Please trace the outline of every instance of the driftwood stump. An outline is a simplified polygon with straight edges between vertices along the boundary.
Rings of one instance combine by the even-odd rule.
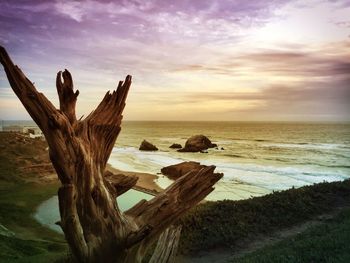
[[[140,262],[151,244],[164,232],[158,244],[153,260],[169,257],[176,246],[171,244],[163,249],[160,242],[168,242],[169,233],[179,233],[179,229],[172,227],[165,231],[169,227],[182,215],[199,202],[213,190],[213,186],[223,175],[214,172],[215,166],[206,167],[202,169],[194,175],[187,174],[175,181],[172,185],[149,201],[143,200],[127,211],[121,212],[116,201],[116,196],[123,193],[133,186],[136,182],[134,178],[129,179],[121,178],[113,181],[109,180],[110,176],[105,170],[107,162],[121,128],[122,114],[131,82],[131,76],[127,76],[124,82],[120,81],[116,90],[111,93],[107,92],[104,98],[94,111],[82,120],[77,120],[75,112],[76,101],[79,94],[78,90],[74,92],[71,74],[67,70],[58,72],[56,83],[60,106],[58,110],[43,94],[38,92],[32,83],[12,61],[4,48],[0,46],[0,61],[4,68],[11,87],[30,115],[43,132],[49,146],[49,155],[62,186],[58,189],[59,205],[61,219],[60,223],[72,253],[79,262]],[[168,246],[171,251],[164,251]],[[172,261],[166,258],[164,262]]]

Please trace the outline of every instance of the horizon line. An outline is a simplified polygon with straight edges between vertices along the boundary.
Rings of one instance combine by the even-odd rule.
[[[198,122],[196,123],[205,122],[213,122],[211,123],[220,122],[227,122],[246,123],[317,123],[321,124],[326,123],[335,123],[350,124],[350,120],[284,120],[286,121],[280,120],[123,120],[123,122]],[[31,119],[0,119],[0,121],[1,125],[3,121],[30,121],[36,123]]]

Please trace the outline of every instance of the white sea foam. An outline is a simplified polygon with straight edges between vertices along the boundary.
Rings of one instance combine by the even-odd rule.
[[[182,141],[183,139],[179,137],[164,137],[157,139],[164,142],[171,142],[178,141]]]
[[[230,163],[218,162],[214,164],[217,166],[217,171],[225,173],[223,178],[237,180],[250,184],[270,189],[271,190],[280,190],[289,188],[295,186],[297,187],[305,185],[327,181],[329,182],[334,181],[342,180],[350,178],[349,174],[341,171],[325,172],[315,169],[317,168],[304,166],[300,167],[280,166],[249,164]],[[210,165],[209,161],[203,161],[202,164]]]
[[[291,187],[299,187],[305,185],[326,181],[332,181],[343,180],[350,177],[349,174],[341,170],[330,170],[325,171],[318,169],[314,166],[299,166],[301,165],[287,166],[246,163],[233,163],[231,159],[227,158],[220,158],[217,156],[211,156],[211,154],[166,152],[159,151],[155,152],[148,152],[140,151],[136,148],[132,147],[114,148],[109,163],[117,168],[124,170],[131,171],[154,173],[159,173],[162,167],[185,161],[197,161],[207,165],[215,165],[218,172],[224,172],[223,182],[232,180],[236,181],[270,191],[287,189]],[[158,178],[157,183],[163,188],[167,186],[171,183],[163,178]],[[248,192],[244,196],[251,194],[250,189],[240,190]],[[227,195],[221,194],[216,190],[217,195]],[[229,189],[221,192],[232,191]],[[215,191],[212,195],[215,196]]]
[[[208,200],[213,201],[228,199],[229,200],[238,200],[245,199],[249,198],[253,196],[259,196],[267,194],[271,191],[270,190],[260,187],[239,182],[227,181],[220,181],[215,184],[215,190],[211,193],[204,199]]]
[[[298,143],[294,144],[290,143],[265,143],[261,146],[268,147],[288,148],[293,148],[312,149],[316,149],[327,150],[331,149],[344,148],[344,146],[343,144],[339,144],[321,143]]]
[[[167,152],[163,152],[159,151],[155,152],[151,152],[141,151],[136,148],[132,147],[128,147],[124,148],[114,148],[110,157],[109,162],[112,166],[122,170],[139,172],[154,173],[158,173],[162,167],[178,163],[183,161],[183,159],[173,157]]]
[[[350,155],[350,125],[335,125],[283,124],[235,123],[220,123],[220,129],[217,128],[218,124],[209,122],[204,125],[195,122],[177,123],[169,123],[165,126],[158,123],[124,123],[121,135],[118,139],[118,147],[113,149],[109,162],[113,166],[122,170],[158,174],[162,167],[185,161],[196,161],[209,165],[217,165],[217,171],[225,174],[223,179],[214,185],[215,190],[206,197],[207,200],[238,199],[244,199],[269,193],[273,190],[280,190],[325,181],[331,181],[342,180],[350,177],[349,159]],[[215,143],[220,147],[225,147],[224,151],[210,149],[208,154],[194,153],[180,153],[168,148],[171,143],[184,143],[191,135],[198,134],[198,131],[205,133]],[[140,143],[143,137],[157,145],[160,151],[155,152],[142,152],[136,148]],[[57,199],[43,205],[43,211],[48,213],[50,224],[54,226],[59,217],[50,219],[54,205],[57,211]],[[161,175],[156,181],[163,189],[173,182],[166,177]],[[35,217],[40,218],[42,214]]]
[[[231,145],[235,143],[237,143],[232,140],[218,140],[213,142],[216,143],[219,147],[225,145]]]
[[[174,181],[170,179],[165,176],[159,176],[155,181],[161,188],[165,189],[173,183]]]

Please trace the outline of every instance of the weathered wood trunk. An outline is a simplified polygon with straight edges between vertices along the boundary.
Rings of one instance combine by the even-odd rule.
[[[56,83],[60,104],[59,110],[41,93],[37,91],[32,82],[28,80],[19,68],[14,65],[4,48],[0,46],[0,61],[4,68],[12,88],[28,112],[41,129],[48,143],[50,158],[62,184],[58,191],[61,220],[60,224],[73,254],[79,262],[140,262],[150,245],[157,240],[161,233],[170,226],[184,213],[199,202],[213,190],[213,186],[223,175],[214,172],[215,166],[204,168],[194,175],[190,173],[181,177],[163,192],[149,201],[143,200],[124,213],[120,212],[115,197],[130,189],[136,182],[136,178],[126,179],[121,177],[111,181],[105,170],[106,164],[121,128],[122,113],[125,106],[125,102],[131,82],[131,76],[127,76],[124,82],[120,81],[116,91],[108,92],[95,110],[83,120],[76,120],[75,107],[79,91],[74,92],[71,74],[67,70],[58,73]],[[176,241],[173,246],[169,244],[170,250],[158,248],[156,253],[165,255],[155,255],[154,258],[168,258],[166,262],[170,262],[169,257],[176,247]],[[171,228],[163,235],[161,240],[171,240],[168,234],[175,230]]]
[[[182,227],[181,225],[176,225],[178,226],[171,225],[173,226],[168,227],[160,236],[158,240],[157,245],[153,254],[153,255],[150,260],[149,263],[160,263],[158,262],[166,263],[174,263],[176,255]]]

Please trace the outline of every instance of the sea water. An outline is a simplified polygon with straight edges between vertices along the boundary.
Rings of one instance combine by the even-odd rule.
[[[216,165],[216,171],[224,173],[224,177],[217,183],[214,191],[208,196],[206,200],[241,199],[267,194],[275,190],[281,190],[308,185],[325,181],[329,182],[342,180],[350,178],[350,124],[340,123],[280,123],[240,122],[123,122],[122,130],[110,157],[109,162],[112,166],[122,170],[158,174],[157,183],[165,189],[172,181],[159,174],[162,167],[185,161],[197,161],[207,165]],[[207,153],[182,153],[168,147],[173,143],[179,143],[183,146],[189,137],[197,134],[203,134],[209,137],[213,143],[218,144],[218,148],[209,149]],[[146,152],[137,150],[143,138],[160,148],[155,152]]]
[[[120,170],[158,174],[157,183],[164,188],[173,182],[159,174],[162,167],[185,161],[197,161],[203,164],[217,166],[216,171],[224,173],[224,177],[215,185],[215,190],[208,196],[206,200],[241,199],[267,194],[275,190],[280,190],[327,181],[327,182],[343,180],[350,177],[350,123],[309,123],[219,122],[139,122],[123,121],[122,129],[109,160],[110,164]],[[218,144],[218,149],[209,149],[207,153],[181,153],[168,147],[173,143],[179,143],[184,145],[188,137],[197,134],[203,134],[209,137],[214,143]],[[138,147],[144,138],[159,147],[158,152],[149,152],[139,151]],[[26,125],[33,124],[33,122],[5,121],[1,125]]]
[[[158,175],[157,183],[164,189],[173,182],[160,174],[160,169],[165,166],[174,164],[184,161],[197,161],[207,165],[216,165],[216,171],[224,173],[224,177],[215,185],[215,190],[205,199],[210,200],[218,200],[229,199],[233,200],[244,199],[269,193],[275,190],[282,190],[294,187],[299,187],[325,181],[340,181],[350,178],[350,124],[322,123],[259,123],[237,122],[123,122],[122,130],[110,156],[109,163],[117,169],[129,171],[152,173]],[[188,137],[197,134],[203,134],[209,137],[214,143],[218,144],[218,148],[209,149],[207,153],[181,153],[168,147],[175,142],[184,145]],[[58,201],[56,195],[44,202],[38,207],[34,217],[43,224],[57,231],[61,231],[55,223],[59,220]],[[142,199],[150,200],[152,196],[134,190],[130,190],[118,198],[118,204],[121,210],[125,211]],[[159,147],[159,151],[153,152],[145,152],[137,149],[144,138]],[[20,125],[16,121],[10,125]]]

